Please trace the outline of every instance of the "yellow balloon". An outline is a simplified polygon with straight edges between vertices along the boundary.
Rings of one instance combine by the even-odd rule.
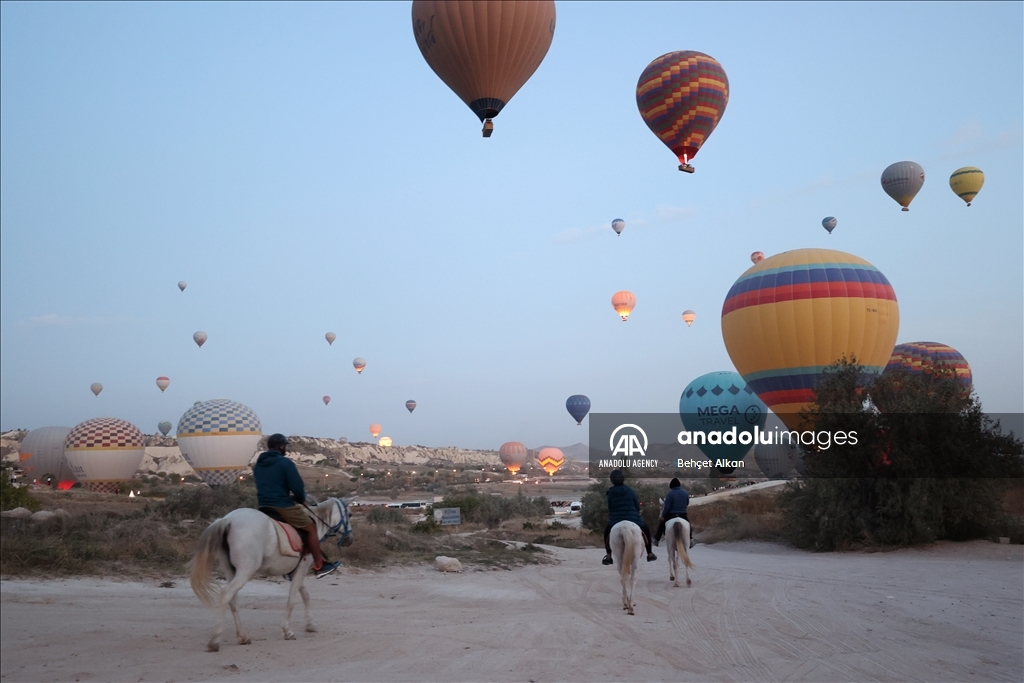
[[[844,357],[853,357],[869,372],[882,373],[893,351],[899,327],[899,310],[893,287],[879,270],[861,258],[840,251],[821,249],[799,249],[768,257],[747,270],[731,288],[722,309],[722,335],[731,360],[748,385],[792,430],[801,427],[800,411],[815,403],[815,390],[824,368]]]
[[[387,436],[381,436],[377,444],[382,447],[388,447],[392,446],[393,442],[391,438]]]
[[[963,167],[953,172],[949,180],[950,186],[954,193],[966,202],[967,206],[969,206],[984,184],[984,173],[979,169],[975,167]]]

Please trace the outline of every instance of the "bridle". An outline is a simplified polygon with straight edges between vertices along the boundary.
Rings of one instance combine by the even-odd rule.
[[[302,504],[312,517],[322,524],[327,530],[325,534],[319,539],[321,543],[330,537],[338,536],[338,547],[351,545],[352,540],[351,536],[352,532],[349,522],[348,508],[346,503],[340,499],[334,498],[333,500],[339,514],[339,522],[333,526],[318,516],[315,511],[303,502]]]

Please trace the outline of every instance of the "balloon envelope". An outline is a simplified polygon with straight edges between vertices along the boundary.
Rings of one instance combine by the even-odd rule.
[[[168,421],[162,421],[158,424],[158,428],[162,435],[166,436],[172,428],[173,424]]]
[[[260,421],[252,409],[240,403],[226,399],[213,399],[195,404],[184,413],[178,423],[176,432],[178,445],[184,458],[204,481],[211,487],[228,484],[236,480],[247,468],[258,447],[262,434]]]
[[[369,429],[372,437],[377,438],[382,430],[381,424],[374,423],[370,425]]]
[[[103,389],[103,385],[100,383],[94,383],[90,385],[90,389],[94,395],[98,396]]]
[[[156,379],[156,383],[161,392],[164,392],[169,385],[170,381],[168,377],[165,376],[161,376]]]
[[[524,444],[517,442],[506,442],[499,448],[499,457],[501,461],[511,473],[516,474],[522,466],[526,463],[528,455],[528,451]]]
[[[822,225],[830,235],[837,225],[837,218],[829,216],[822,220]]]
[[[19,465],[30,479],[39,479],[46,475],[54,475],[58,488],[70,488],[70,486],[61,486],[62,482],[73,486],[75,478],[64,457],[64,443],[72,428],[56,426],[47,426],[30,431],[19,444]]]
[[[962,354],[952,347],[944,344],[933,342],[912,342],[896,345],[883,372],[891,372],[901,368],[913,374],[930,374],[941,368],[947,368],[953,371],[957,380],[969,391],[972,387],[973,377],[969,364]]]
[[[205,332],[201,331],[194,332],[193,338],[195,342],[200,348],[204,345],[208,338],[208,336]]]
[[[690,310],[683,311],[682,317],[683,321],[687,324],[688,327],[691,326],[695,319],[696,315],[694,311]]]
[[[538,68],[549,48],[555,28],[555,8],[553,0],[535,2],[495,1],[414,0],[412,7],[412,20],[415,39],[423,57],[431,68],[482,121],[495,117]]]
[[[692,433],[705,432],[704,443],[697,439],[692,439],[709,459],[741,460],[750,450],[755,427],[763,428],[767,414],[767,408],[738,373],[730,371],[720,371],[705,374],[691,381],[683,391],[679,403],[679,411],[685,429]],[[734,443],[707,443],[710,432],[730,432],[736,430]],[[719,471],[724,474],[730,474],[734,468],[720,466]],[[748,435],[744,444],[744,434]]]
[[[776,442],[774,436],[785,428],[777,417],[772,415],[766,425],[765,431],[772,432],[773,436],[771,444],[765,444],[760,441],[754,446],[754,455],[755,461],[762,473],[769,479],[786,479],[794,469],[800,457],[800,450],[798,445],[786,440],[781,443]]]
[[[756,264],[763,260],[765,257],[764,253],[760,251],[756,251],[751,254],[750,258],[752,263]]]
[[[815,402],[815,390],[824,368],[844,357],[854,357],[870,373],[881,373],[892,352],[899,325],[899,310],[893,287],[879,270],[862,258],[839,251],[822,249],[801,249],[774,255],[749,268],[731,287],[722,309],[722,335],[731,360],[752,389],[792,430],[803,423],[799,412]]]
[[[949,179],[949,183],[952,191],[970,206],[974,198],[982,188],[984,181],[984,173],[979,169],[975,167],[963,167],[953,172]]]
[[[331,397],[325,394],[322,398],[324,404],[327,405],[330,403]]]
[[[338,439],[338,443],[343,445],[348,443],[348,438],[344,436],[343,436]]]
[[[884,191],[901,206],[903,211],[908,211],[910,204],[923,185],[925,178],[925,174],[923,168],[915,162],[909,161],[902,161],[890,165],[883,172],[881,178],[881,184]]]
[[[407,402],[406,400],[405,406],[410,413],[412,413],[415,409],[417,405],[416,401],[412,400],[408,400]]]
[[[361,374],[366,365],[365,359],[361,357],[358,357],[353,360],[353,366],[357,372]]]
[[[563,453],[560,449],[552,447],[547,447],[540,450],[537,456],[538,462],[541,467],[547,474],[552,475],[564,465],[564,457]]]
[[[145,451],[141,431],[131,423],[117,418],[92,418],[76,425],[65,439],[64,448],[65,458],[74,476],[92,491],[115,493],[121,484],[131,478],[141,464]]]
[[[388,447],[392,446],[393,442],[391,438],[387,436],[381,436],[377,444],[382,447]]]
[[[640,114],[649,128],[677,157],[683,170],[696,155],[719,122],[728,104],[729,94],[728,78],[720,63],[708,55],[693,51],[678,51],[665,54],[651,62],[642,72],[636,88],[636,100]]]
[[[614,294],[611,300],[612,305],[615,310],[620,316],[623,321],[627,321],[629,316],[634,308],[636,303],[636,298],[630,291],[619,291]]]
[[[184,281],[179,281],[177,285],[180,291],[184,291],[188,284]]]
[[[336,339],[336,334],[332,332],[328,332],[325,334],[325,338],[329,344],[330,345],[334,344],[333,343]]]
[[[625,227],[625,223],[623,219],[617,218],[612,221],[611,225],[613,229],[617,234],[621,234]]]
[[[591,408],[591,401],[586,395],[571,395],[566,402],[566,409],[577,422],[580,426],[582,421],[589,412]]]

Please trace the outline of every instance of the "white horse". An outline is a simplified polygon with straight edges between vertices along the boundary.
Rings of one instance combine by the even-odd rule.
[[[309,613],[310,597],[302,582],[313,560],[311,554],[303,554],[299,559],[281,554],[275,521],[261,511],[249,507],[233,511],[212,523],[199,537],[196,554],[191,561],[190,583],[195,594],[206,606],[218,608],[215,628],[207,647],[210,652],[219,651],[225,610],[230,607],[234,620],[239,644],[250,644],[250,638],[243,633],[237,609],[237,593],[258,572],[274,575],[292,575],[283,628],[285,640],[295,640],[295,635],[289,626],[297,592],[305,604],[306,632],[315,632]],[[352,540],[347,504],[341,499],[330,498],[308,509],[312,514],[321,543],[329,537],[339,536],[338,545],[350,545]],[[221,588],[213,579],[212,568],[213,558],[217,558],[228,583]]]
[[[642,531],[638,525],[629,521],[622,521],[617,523],[612,527],[609,540],[614,562],[618,567],[622,589],[623,608],[630,615],[634,615],[634,603],[632,595],[635,588],[640,560],[645,554],[645,548]]]
[[[666,521],[666,533],[668,557],[670,569],[670,580],[674,582],[674,587],[680,587],[679,578],[679,563],[680,558],[685,568],[687,587],[692,584],[688,570],[693,567],[692,563],[688,555],[688,550],[690,542],[690,525],[687,520],[680,518],[674,518]]]

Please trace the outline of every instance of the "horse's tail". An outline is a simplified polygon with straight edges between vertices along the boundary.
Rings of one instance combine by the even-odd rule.
[[[632,570],[632,565],[634,560],[635,544],[635,538],[631,538],[631,534],[627,534],[625,529],[623,529],[622,537],[624,542],[623,553],[620,561],[619,568],[620,577],[624,580],[628,578]]]
[[[201,535],[197,543],[197,552],[189,564],[190,570],[190,584],[197,597],[206,605],[211,607],[216,606],[219,596],[219,588],[213,578],[213,563],[224,544],[226,535],[229,529],[229,523],[226,519],[222,518],[212,523]]]
[[[676,551],[681,558],[684,564],[688,568],[694,568],[688,554],[688,540],[684,531],[683,523],[678,523],[673,526],[673,534]]]

